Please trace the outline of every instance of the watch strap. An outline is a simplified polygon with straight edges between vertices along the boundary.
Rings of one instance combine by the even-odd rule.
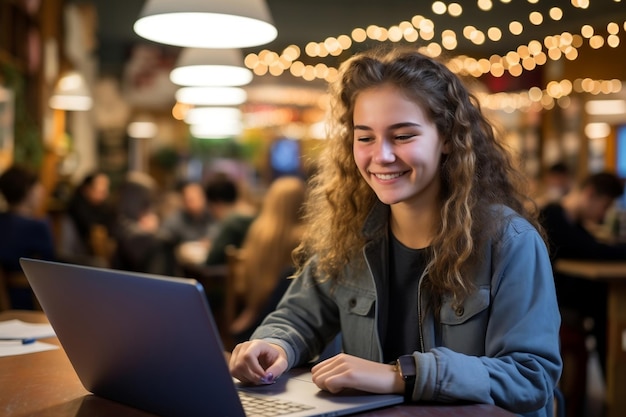
[[[411,355],[404,355],[399,357],[397,361],[397,367],[400,374],[405,383],[404,396],[405,402],[411,402],[413,399],[413,392],[415,387],[416,377],[416,367],[415,358]]]

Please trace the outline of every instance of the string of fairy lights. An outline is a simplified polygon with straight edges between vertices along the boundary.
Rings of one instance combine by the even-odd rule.
[[[365,28],[354,28],[351,33],[328,38],[320,42],[310,42],[302,49],[296,45],[290,45],[280,53],[266,49],[256,53],[249,53],[243,63],[258,76],[279,76],[287,72],[306,81],[323,80],[331,83],[338,75],[338,69],[323,63],[307,64],[300,59],[303,54],[310,58],[338,57],[357,43],[368,41],[414,43],[421,39],[425,44],[418,49],[431,57],[440,57],[444,51],[454,51],[458,46],[459,35],[476,45],[500,41],[506,32],[517,36],[530,28],[562,20],[566,12],[560,7],[551,7],[546,17],[539,11],[530,11],[527,23],[519,20],[510,21],[501,28],[494,26],[482,29],[469,25],[464,27],[460,35],[450,29],[444,29],[438,32],[432,19],[422,15],[414,15],[410,21],[403,21],[388,28],[370,24]],[[613,21],[606,24],[606,32],[597,30],[592,25],[584,24],[578,33],[564,32],[560,34],[546,36],[543,40],[533,40],[502,55],[493,54],[488,58],[478,59],[463,55],[451,59],[448,64],[452,71],[460,75],[478,77],[488,74],[500,78],[506,73],[518,78],[525,71],[530,71],[551,61],[556,61],[564,58],[571,61],[578,59],[580,48],[586,44],[594,50],[605,47],[616,48],[620,45],[620,30],[626,31],[626,21],[621,23]],[[539,106],[549,109],[557,105],[566,106],[572,92],[599,94],[608,94],[622,91],[622,82],[616,79],[608,80],[577,79],[573,80],[552,81],[542,88],[537,87],[518,93],[479,94],[484,107],[509,111]],[[448,14],[453,17],[461,16],[464,11],[460,3],[435,1],[431,8],[435,15]],[[571,0],[569,8],[587,9],[590,5],[590,0]],[[493,6],[493,0],[478,0],[476,4],[481,11],[488,12]],[[531,4],[536,4],[540,0],[526,0]],[[508,5],[512,0],[498,0]],[[438,33],[440,40],[434,40]],[[618,4],[622,0],[612,0]]]

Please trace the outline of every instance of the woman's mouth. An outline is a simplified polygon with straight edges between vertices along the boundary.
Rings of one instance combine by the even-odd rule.
[[[409,171],[402,171],[404,172],[384,173],[370,173],[373,175],[377,178],[385,181],[392,180],[401,176],[408,172]]]

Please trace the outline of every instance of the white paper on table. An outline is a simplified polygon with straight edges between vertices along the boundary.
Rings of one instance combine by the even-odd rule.
[[[23,344],[21,339],[37,339],[50,337],[54,337],[55,333],[51,325],[46,323],[29,323],[15,319],[0,322],[0,339],[16,339],[14,340],[0,340],[0,357],[25,354],[57,349],[57,345],[36,341],[31,343]]]
[[[18,355],[46,351],[60,348],[56,345],[42,342],[35,342],[27,344],[23,344],[18,340],[16,341],[0,341],[0,357]]]
[[[9,320],[5,321],[0,321],[0,339],[17,339],[15,340],[0,340],[0,357],[4,356],[23,355],[27,353],[42,352],[47,350],[58,349],[58,346],[49,343],[35,342],[23,344],[21,339],[42,339],[46,337],[52,337],[56,336],[50,324],[46,323],[29,323],[19,320]]]
[[[47,323],[29,323],[14,319],[15,320],[0,321],[0,339],[27,339],[32,338],[37,339],[51,337],[55,337],[55,333],[51,325]]]

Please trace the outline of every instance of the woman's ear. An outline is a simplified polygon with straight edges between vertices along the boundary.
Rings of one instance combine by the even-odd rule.
[[[446,155],[450,153],[452,148],[451,140],[447,138],[442,138],[443,142],[442,149],[442,154],[446,154]]]

